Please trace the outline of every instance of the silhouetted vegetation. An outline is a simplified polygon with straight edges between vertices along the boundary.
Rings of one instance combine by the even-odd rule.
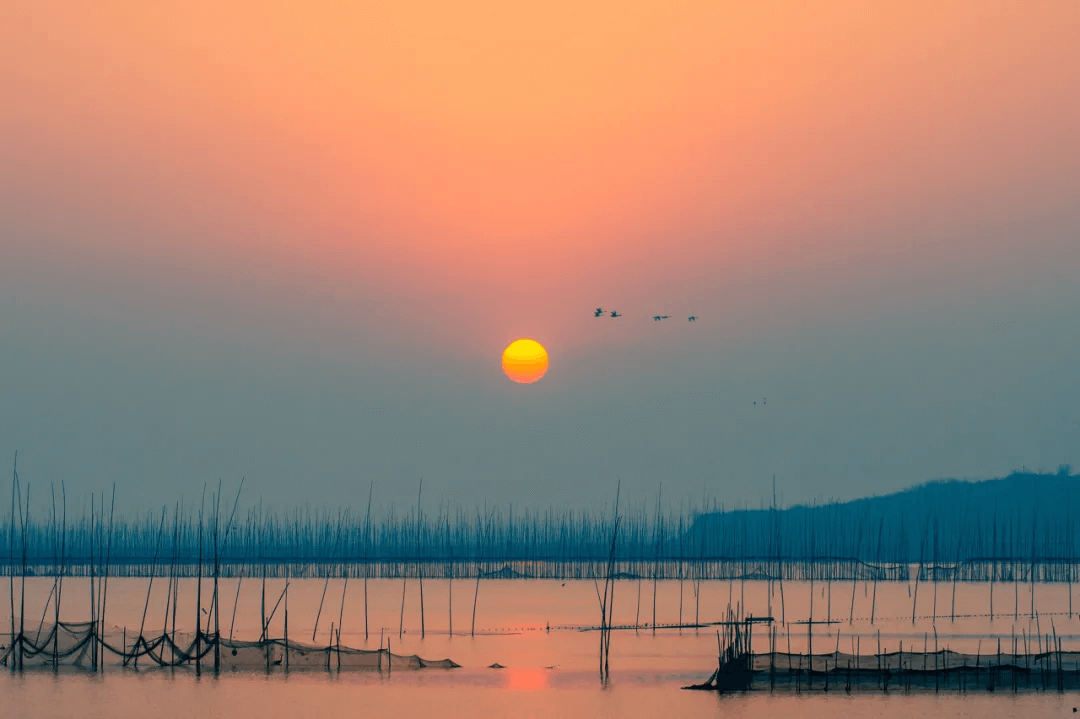
[[[1073,581],[1072,567],[1077,557],[1075,476],[1064,467],[1057,474],[1015,473],[1003,479],[978,482],[936,481],[886,496],[808,506],[724,510],[718,505],[677,513],[643,505],[620,509],[617,534],[613,514],[578,511],[483,510],[391,511],[381,518],[326,512],[265,513],[259,508],[234,510],[227,536],[221,537],[220,575],[399,577],[524,577],[583,578],[608,576],[689,579],[743,578],[802,579],[908,579],[910,565],[918,565],[920,576],[940,579]],[[11,514],[0,528],[0,573],[34,573],[101,574],[106,558],[110,574],[194,576],[199,568],[200,536],[205,536],[204,507],[176,506],[133,519],[113,518],[101,496],[93,498],[94,511],[71,520],[65,501],[45,517],[29,516],[22,485],[15,487]]]

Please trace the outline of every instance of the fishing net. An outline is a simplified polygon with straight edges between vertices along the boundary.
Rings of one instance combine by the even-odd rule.
[[[222,671],[301,671],[306,670],[387,671],[398,669],[454,668],[459,666],[450,659],[430,660],[414,655],[393,654],[388,649],[368,650],[335,645],[319,646],[281,639],[254,641],[231,640],[211,633],[164,633],[152,636],[129,635],[126,629],[113,627],[103,632],[92,622],[63,622],[22,628],[20,633],[4,635],[0,649],[0,664],[27,669],[35,667],[54,668],[70,666],[88,668],[110,665],[140,668],[193,666],[201,670]]]

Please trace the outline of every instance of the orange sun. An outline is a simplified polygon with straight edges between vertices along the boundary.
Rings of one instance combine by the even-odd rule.
[[[510,344],[505,350],[502,357],[502,366],[505,373],[509,378],[518,383],[527,384],[535,382],[544,376],[548,368],[548,354],[544,347],[534,340],[528,339],[518,339]]]

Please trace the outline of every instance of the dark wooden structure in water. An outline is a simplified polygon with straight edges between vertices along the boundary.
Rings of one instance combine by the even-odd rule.
[[[796,653],[776,651],[778,631],[769,623],[770,652],[755,653],[751,645],[755,618],[731,619],[717,635],[719,647],[718,666],[705,682],[684,688],[724,693],[755,690],[796,691],[984,691],[1063,691],[1080,689],[1080,651],[1063,651],[1062,641],[1055,633],[1039,637],[1012,638],[1012,646],[1003,653],[1000,638],[991,652],[973,654],[938,648],[928,649],[929,637],[924,637],[922,650],[905,649],[902,640],[896,650],[863,654],[856,647],[851,653],[837,650],[826,653]]]

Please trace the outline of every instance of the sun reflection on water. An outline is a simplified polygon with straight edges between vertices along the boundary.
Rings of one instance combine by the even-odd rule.
[[[505,672],[506,680],[506,688],[519,691],[534,691],[548,688],[549,684],[548,671],[541,669],[523,668],[521,669],[509,669]]]

